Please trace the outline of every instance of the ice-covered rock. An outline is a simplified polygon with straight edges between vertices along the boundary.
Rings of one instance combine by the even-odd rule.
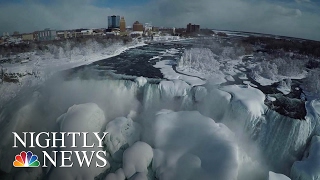
[[[226,86],[221,88],[221,91],[222,90],[229,93],[232,97],[230,105],[232,105],[228,108],[226,108],[227,112],[231,110],[232,113],[227,113],[228,115],[232,115],[232,114],[236,115],[240,120],[242,118],[247,119],[251,119],[251,118],[255,119],[260,117],[264,114],[267,109],[266,105],[264,105],[265,96],[264,93],[257,89],[249,86],[245,87],[243,87],[235,85],[230,85],[232,86]],[[229,120],[233,121],[237,121],[237,119],[231,118],[227,118],[228,120],[226,121],[227,125]]]
[[[118,169],[115,173],[110,173],[106,176],[105,180],[125,180],[126,178],[122,168]]]
[[[60,127],[60,132],[88,132],[86,141],[88,145],[95,144],[95,146],[88,148],[84,148],[81,146],[77,146],[76,148],[72,148],[73,144],[72,136],[65,136],[65,147],[60,147],[60,151],[84,151],[89,152],[93,151],[95,152],[102,151],[102,148],[98,147],[99,143],[93,132],[100,132],[102,128],[106,123],[104,113],[96,104],[92,103],[87,104],[75,105],[69,108],[67,112],[58,118],[57,122],[59,123]],[[73,164],[72,168],[54,168],[49,175],[49,180],[58,179],[72,180],[77,179],[94,179],[98,175],[110,167],[108,162],[105,167],[97,168],[95,163],[98,162],[101,164],[101,160],[94,154],[91,161],[92,165],[88,167],[85,162],[82,167],[78,164],[78,160],[74,152],[71,156],[71,161]],[[80,136],[75,139],[77,145],[83,144],[84,136]],[[57,166],[61,166],[61,154],[57,154]],[[98,155],[103,156],[103,153]]]
[[[262,150],[264,155],[272,168],[286,175],[289,175],[292,164],[299,159],[302,155],[305,149],[310,136],[314,129],[311,121],[309,120],[302,121],[300,120],[294,119],[281,115],[274,111],[268,110],[265,116],[265,119],[261,118],[256,125],[255,129],[255,133],[253,137],[256,138],[258,143]]]
[[[148,180],[148,178],[146,174],[144,173],[138,173],[133,176],[131,176],[133,177],[129,179],[131,180]]]
[[[191,88],[186,82],[179,80],[176,80],[172,81],[161,81],[159,85],[160,90],[162,98],[166,99],[171,99],[175,97],[182,97],[186,95],[188,90]]]
[[[198,86],[194,88],[194,93],[195,101],[198,102],[203,101],[205,97],[206,97],[208,93],[206,88],[202,86]]]
[[[97,105],[92,103],[88,103],[88,104],[75,105],[69,108],[68,111],[57,119],[57,123],[59,123],[61,132],[100,132],[102,129],[102,127],[106,122],[105,118],[104,113]],[[94,136],[93,140],[97,139]]]
[[[277,89],[285,95],[289,94],[291,91],[291,83],[292,83],[291,79],[285,79],[287,80],[282,80],[277,88]]]
[[[239,73],[239,79],[244,80],[248,79],[247,75],[244,73]]]
[[[151,132],[154,134],[149,136],[155,137],[150,143],[155,147],[152,169],[156,172],[156,178],[169,180],[182,179],[188,180],[195,179],[209,180],[216,179],[228,180],[237,178],[238,170],[238,166],[237,155],[238,151],[237,144],[234,140],[234,135],[227,127],[222,124],[215,123],[215,121],[202,115],[198,112],[194,111],[173,112],[169,110],[163,110],[157,113]]]
[[[198,104],[197,110],[202,114],[206,116],[210,117],[218,121],[221,121],[224,116],[226,115],[227,111],[230,107],[229,107],[231,99],[231,95],[228,93],[224,91],[214,88],[210,88],[209,90],[208,88],[208,93],[206,97],[204,98],[202,102]]]
[[[148,82],[146,78],[142,77],[138,77],[134,80],[138,83],[139,88],[140,87],[144,86],[147,82]]]
[[[281,174],[277,174],[275,173],[270,171],[269,174],[269,180],[289,180],[291,179],[286,176]]]
[[[307,110],[306,120],[310,122],[312,127],[314,127],[314,135],[320,135],[320,125],[319,127],[320,119],[320,99],[313,99],[310,97],[308,97],[309,100],[305,102],[306,112]]]
[[[142,173],[146,175],[148,173],[148,169],[147,169],[151,162],[153,157],[153,151],[151,147],[151,146],[146,143],[142,142],[138,141],[140,142],[137,142],[127,149],[125,151],[123,155],[123,170],[125,175],[128,179],[130,178],[137,173]],[[143,179],[140,174],[139,177],[135,177],[134,179]]]
[[[258,86],[252,83],[250,82],[252,81],[243,81],[243,84],[253,87],[257,88],[256,87]]]
[[[264,105],[265,95],[259,90],[252,87],[230,86],[219,88],[222,90],[215,90],[212,88],[202,104],[197,105],[197,109],[203,114],[227,125],[231,130],[237,134],[237,138],[242,141],[242,138],[247,138],[246,136],[255,141],[260,149],[268,164],[272,169],[287,175],[290,174],[290,170],[292,165],[303,153],[309,138],[315,127],[315,123],[313,119],[308,119],[305,121],[289,118],[269,109]]]
[[[267,100],[272,102],[276,101],[276,98],[269,95],[267,96]]]
[[[293,180],[320,180],[320,136],[314,136],[311,141],[311,145],[308,151],[306,152],[305,157],[302,161],[298,161],[293,164],[291,171],[291,176]]]
[[[126,144],[130,146],[134,144],[135,142],[139,140],[140,136],[140,133],[141,129],[139,124],[135,122],[133,122],[131,118],[120,117],[115,119],[108,123],[106,129],[104,131],[110,133],[106,136],[105,141],[105,142],[107,149],[107,151],[113,156],[122,146],[126,145]]]

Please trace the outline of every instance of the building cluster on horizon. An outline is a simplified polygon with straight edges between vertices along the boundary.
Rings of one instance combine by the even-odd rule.
[[[55,30],[51,30],[48,28],[46,28],[46,29],[38,31],[35,31],[31,33],[26,33],[20,34],[20,33],[16,31],[10,36],[11,35],[7,32],[3,33],[3,35],[0,39],[0,44],[2,44],[6,42],[9,44],[14,43],[18,43],[22,41],[26,42],[31,41],[46,41],[55,40],[57,37],[57,31]]]
[[[189,23],[187,26],[186,32],[189,33],[196,33],[200,31],[200,25],[197,25]]]
[[[189,23],[186,28],[174,28],[156,27],[149,23],[142,24],[141,22],[135,21],[132,26],[128,26],[125,18],[118,15],[108,16],[108,23],[107,28],[89,29],[60,30],[52,30],[48,28],[39,31],[35,31],[31,33],[25,33],[21,34],[16,31],[11,35],[7,32],[3,33],[3,36],[0,37],[0,44],[7,44],[23,42],[40,41],[49,41],[63,39],[76,38],[88,36],[120,36],[139,37],[143,36],[150,37],[165,35],[172,35],[177,36],[186,35],[194,33],[198,33],[200,30],[200,25],[197,25]]]

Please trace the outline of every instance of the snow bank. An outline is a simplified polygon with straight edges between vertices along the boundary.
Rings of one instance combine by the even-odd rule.
[[[15,97],[22,87],[26,86],[30,86],[42,84],[43,82],[57,72],[76,67],[89,64],[100,60],[109,58],[120,54],[128,49],[146,45],[145,43],[136,41],[131,42],[127,44],[118,43],[114,43],[107,46],[105,48],[100,44],[94,41],[85,44],[85,46],[77,47],[70,49],[66,48],[65,52],[60,53],[61,48],[55,51],[60,52],[57,54],[53,54],[49,52],[43,52],[40,54],[35,52],[31,52],[23,53],[19,54],[20,57],[27,57],[31,60],[23,64],[17,63],[12,64],[8,63],[2,64],[6,74],[15,74],[15,76],[19,81],[19,83],[6,83],[6,86],[0,86],[0,106],[1,102],[5,102]],[[50,48],[54,47],[53,45],[49,46]]]
[[[291,171],[291,175],[293,180],[319,180],[320,178],[320,136],[314,136],[311,141],[311,145],[309,150],[306,152],[305,157],[302,161],[298,161],[293,164]]]

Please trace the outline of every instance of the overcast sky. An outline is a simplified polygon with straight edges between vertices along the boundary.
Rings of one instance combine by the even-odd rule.
[[[247,31],[266,33],[320,40],[320,0],[282,0],[278,1],[274,0],[54,0],[0,0],[0,33],[7,32],[11,34],[15,31],[24,32],[30,32],[47,28],[55,29],[94,28],[107,27],[107,16],[115,14],[126,17],[127,25],[132,25],[133,22],[137,20],[144,23],[149,22],[156,26],[175,27],[185,27],[190,22],[200,24],[202,28],[208,28]]]

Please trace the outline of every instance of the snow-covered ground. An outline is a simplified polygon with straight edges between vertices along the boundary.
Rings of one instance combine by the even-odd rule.
[[[13,63],[15,64],[6,63],[2,64],[2,68],[5,74],[12,74],[18,79],[19,83],[3,82],[0,86],[0,102],[6,102],[15,96],[23,87],[37,85],[42,83],[50,77],[56,72],[92,63],[101,60],[116,56],[129,49],[137,47],[147,45],[143,42],[136,40],[127,44],[120,43],[115,43],[107,45],[106,49],[94,42],[89,44],[81,49],[75,47],[68,56],[63,50],[56,55],[48,52],[43,54],[38,54],[35,52],[22,53],[18,55],[20,59],[24,59],[28,58],[27,62],[21,63]],[[4,104],[0,103],[0,107]]]

